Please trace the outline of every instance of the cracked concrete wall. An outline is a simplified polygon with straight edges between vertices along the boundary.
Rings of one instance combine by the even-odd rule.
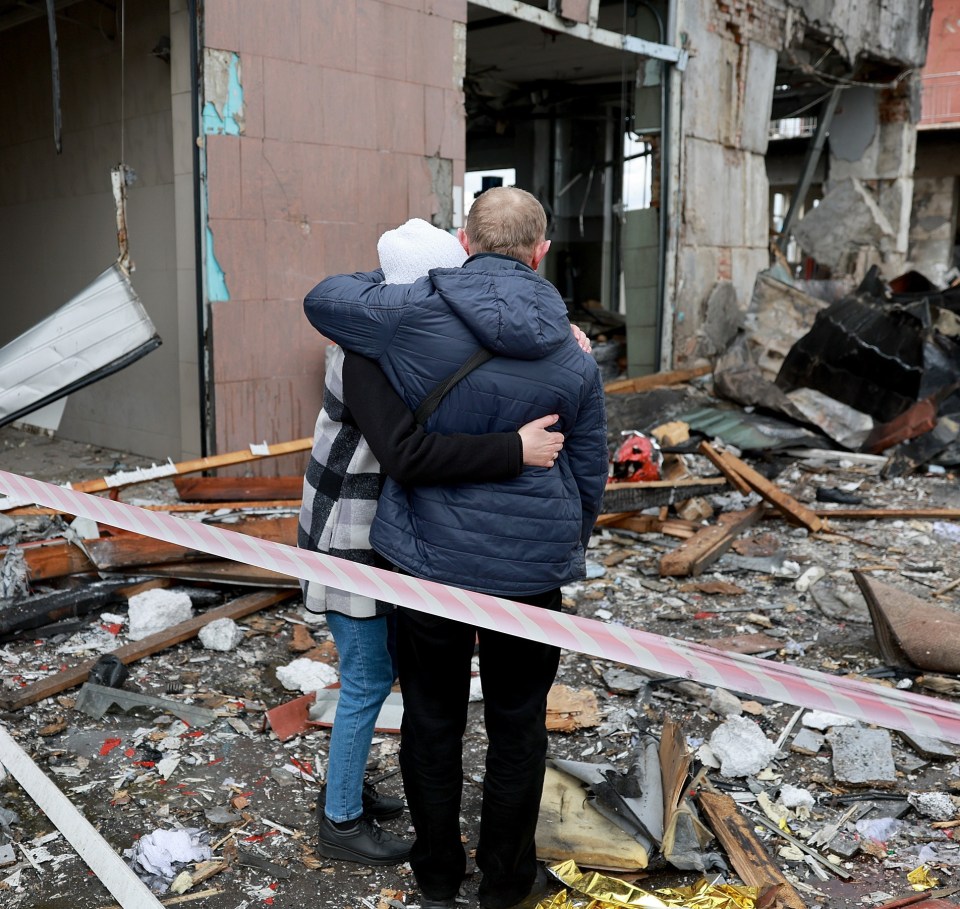
[[[709,344],[701,329],[711,318],[709,301],[722,298],[711,291],[722,282],[740,303],[747,304],[756,274],[769,264],[768,184],[765,167],[769,120],[778,54],[786,25],[784,10],[779,4],[738,0],[721,3],[702,0],[694,4],[682,4],[679,31],[687,35],[691,59],[682,81],[681,163],[682,167],[677,248],[677,278],[673,295],[672,330],[674,364],[681,365],[704,353]]]
[[[842,4],[832,0],[786,0],[787,16],[786,45],[799,44],[804,32],[816,32],[831,40],[832,45],[851,63],[866,56],[911,67],[923,65],[927,50],[927,37],[932,9],[932,0],[846,0]]]
[[[703,330],[710,317],[710,299],[726,299],[731,288],[741,308],[747,305],[757,272],[769,266],[770,225],[767,180],[764,158],[778,55],[786,54],[796,65],[814,67],[800,47],[806,37],[832,46],[848,68],[868,61],[889,63],[893,69],[920,66],[925,56],[932,0],[907,4],[894,0],[853,0],[841,5],[829,0],[700,0],[679,5],[678,34],[684,36],[692,59],[681,79],[680,170],[675,219],[676,267],[668,318],[674,365],[682,365],[705,353],[709,345]],[[859,108],[843,152],[830,158],[828,170],[832,180],[858,179],[891,227],[884,261],[891,269],[905,261],[909,234],[913,160],[916,146],[913,80],[908,78],[878,98],[874,89],[856,89],[876,107]],[[875,122],[870,139],[861,133]],[[718,284],[725,288],[724,296],[712,292]]]
[[[383,231],[416,216],[449,228],[454,221],[454,187],[464,185],[465,125],[462,89],[466,47],[466,3],[461,0],[365,0],[359,2],[279,0],[238,6],[231,0],[206,0],[204,5],[205,87],[203,127],[206,164],[206,292],[209,304],[216,451],[236,450],[261,440],[278,441],[311,435],[322,398],[325,341],[305,322],[302,297],[326,274],[376,268],[376,240]],[[264,462],[263,471],[282,475],[303,468],[300,456]]]
[[[947,273],[953,268],[955,260],[955,239],[957,235],[960,179],[952,174],[938,177],[919,177],[915,178],[910,230],[909,265],[941,288],[947,281]]]

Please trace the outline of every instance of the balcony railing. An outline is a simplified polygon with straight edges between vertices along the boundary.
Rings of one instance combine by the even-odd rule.
[[[960,125],[960,72],[951,72],[947,73],[927,74],[922,76],[922,113],[919,128],[942,128],[954,125]]]
[[[817,117],[796,117],[771,121],[769,128],[769,139],[772,140],[807,137],[811,136],[815,131],[817,123]]]

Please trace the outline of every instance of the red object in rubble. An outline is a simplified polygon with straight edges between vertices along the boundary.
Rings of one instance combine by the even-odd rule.
[[[660,479],[660,468],[663,460],[661,449],[655,440],[637,431],[626,431],[622,433],[625,438],[613,459],[613,482],[631,482],[652,481]]]

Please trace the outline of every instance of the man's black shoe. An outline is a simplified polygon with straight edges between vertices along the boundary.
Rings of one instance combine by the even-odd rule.
[[[380,820],[388,820],[398,817],[402,814],[404,807],[403,799],[380,794],[371,783],[364,782],[362,792],[362,804],[364,816]]]
[[[455,909],[456,905],[455,898],[433,899],[434,898],[421,897],[419,903],[421,909]]]
[[[406,861],[409,856],[411,848],[410,844],[387,832],[365,817],[360,817],[348,830],[341,830],[321,812],[319,820],[318,852],[328,858],[341,859],[373,866],[396,864]]]
[[[534,909],[545,896],[551,885],[555,879],[550,875],[542,864],[538,863],[537,868],[537,873],[533,884],[527,896],[522,899],[518,902],[511,905],[506,909]],[[482,903],[480,909],[485,909]]]
[[[403,799],[380,794],[371,783],[364,782],[362,790],[362,808],[364,817],[380,821],[393,819],[401,815],[404,808],[404,803]],[[323,815],[326,797],[326,786],[324,786],[318,798],[317,811],[318,818]]]

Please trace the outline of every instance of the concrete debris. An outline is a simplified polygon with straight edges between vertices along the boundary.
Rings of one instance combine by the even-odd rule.
[[[778,754],[775,744],[769,740],[755,721],[743,716],[732,716],[714,730],[710,737],[709,743],[712,751],[721,762],[720,771],[723,776],[733,778],[757,775]]]
[[[128,599],[145,591],[136,587],[82,616],[12,635],[0,645],[0,690],[21,739],[85,814],[129,835],[121,849],[153,829],[198,829],[208,833],[212,864],[172,869],[184,897],[197,894],[208,871],[231,905],[275,897],[303,904],[321,887],[361,906],[388,890],[398,909],[419,899],[404,867],[368,870],[319,858],[314,851],[314,805],[324,777],[331,711],[336,704],[336,651],[325,622],[289,598],[255,613],[231,614],[237,640],[229,652],[175,633],[164,650],[134,655]],[[583,863],[645,870],[658,885],[673,886],[682,867],[708,866],[719,848],[734,880],[748,868],[729,834],[736,818],[807,906],[859,909],[858,894],[908,890],[892,883],[925,863],[938,876],[960,866],[946,805],[960,790],[956,749],[947,743],[862,728],[848,718],[765,701],[736,690],[647,673],[564,650],[549,710],[551,759],[612,768],[611,792],[633,799],[649,748],[672,718],[683,718],[680,746],[698,760],[670,791],[707,793],[712,786],[731,794],[723,821],[677,812],[670,854],[678,865],[653,862],[638,841],[584,802],[583,792],[547,786],[541,820],[561,823],[550,851]],[[663,576],[659,569],[664,555],[698,531],[678,518],[680,500],[598,525],[590,544],[591,577],[563,588],[564,612],[883,685],[914,686],[938,697],[960,698],[956,680],[892,662],[884,656],[853,570],[950,612],[956,597],[955,547],[960,501],[954,474],[926,471],[885,479],[882,456],[830,451],[822,441],[813,450],[771,447],[751,463],[766,481],[764,496],[779,495],[782,510],[725,482],[701,495],[713,513],[702,526],[721,526],[725,515],[762,505],[763,516],[739,533],[729,551],[695,578]],[[44,871],[45,885],[17,845],[5,874],[4,909],[39,909],[50,885],[67,893],[84,871],[68,849],[45,846],[58,863],[43,861],[32,840],[51,831],[7,786],[0,793],[0,846],[24,842]],[[93,716],[82,690],[89,668],[71,686],[15,708],[20,694],[117,650],[130,674],[111,709]],[[463,829],[468,851],[476,847],[485,747],[481,702],[470,704],[464,739]],[[673,390],[644,419],[643,394],[625,395],[611,433],[635,427],[648,434],[701,403],[705,385]],[[400,693],[378,726],[369,770],[391,794],[403,794],[397,762]],[[697,450],[700,431],[686,426],[664,445],[689,448],[673,457],[698,484],[719,469]],[[207,583],[190,588],[194,624],[238,594],[236,585]],[[22,550],[54,531],[48,518],[14,516]],[[30,581],[30,596],[93,583],[76,575]],[[829,523],[813,532],[788,521],[800,505]],[[823,879],[835,867],[858,887],[838,896]],[[177,501],[171,480],[155,480],[155,502]],[[820,499],[820,488],[860,497],[861,504]],[[473,899],[479,879],[471,858],[463,898]],[[164,594],[177,579],[147,581]],[[404,815],[390,829],[403,836],[409,823]],[[78,909],[100,909],[102,898],[81,903]],[[20,816],[3,827],[4,808]]]
[[[883,247],[895,238],[895,231],[868,189],[855,176],[840,181],[829,188],[817,207],[812,209],[795,227],[795,235],[805,251],[818,261],[842,273],[852,271],[851,264],[863,247]]]
[[[288,690],[298,690],[304,693],[313,692],[336,683],[339,679],[337,671],[332,667],[324,663],[315,661],[305,657],[296,659],[284,666],[277,666],[276,671],[277,680]]]
[[[244,632],[236,622],[228,618],[222,618],[209,623],[202,628],[198,634],[199,639],[206,649],[224,652],[233,651],[244,638]]]
[[[916,792],[908,794],[908,801],[917,811],[922,816],[941,821],[953,820],[957,815],[957,805],[953,798],[945,793],[925,792]]]
[[[869,729],[857,726],[833,727],[826,735],[833,752],[833,773],[837,780],[851,785],[880,786],[894,783],[897,779],[890,732],[880,729]]]
[[[189,596],[184,592],[157,588],[133,595],[129,600],[129,628],[128,635],[131,640],[139,640],[193,617],[192,603]]]

